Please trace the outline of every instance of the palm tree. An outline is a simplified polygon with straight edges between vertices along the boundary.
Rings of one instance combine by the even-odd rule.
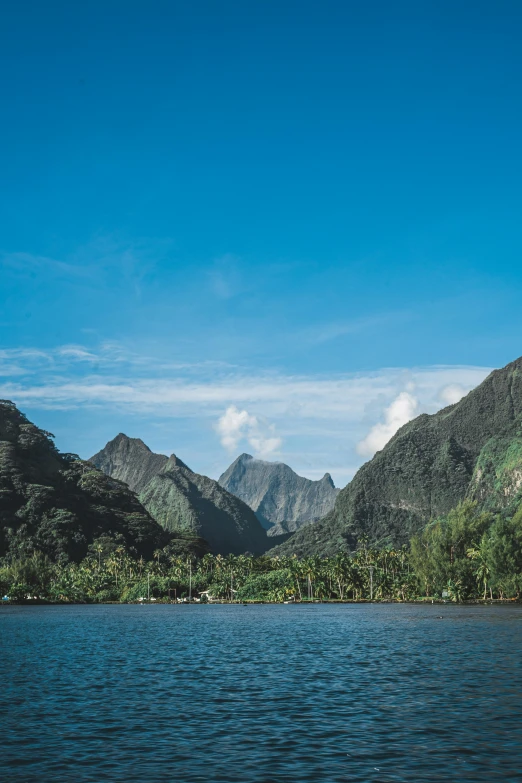
[[[343,600],[346,587],[350,579],[351,565],[350,559],[347,553],[343,552],[339,552],[335,557],[328,560],[328,570],[333,580],[337,586],[336,592],[338,593],[340,600]]]
[[[463,596],[462,589],[462,583],[460,579],[454,581],[449,578],[447,585],[447,591],[449,596],[452,601],[456,602],[460,602]]]
[[[111,569],[115,579],[115,583],[117,589],[118,586],[118,573],[119,563],[116,557],[112,556],[107,562],[107,566],[110,571]]]
[[[252,566],[252,556],[242,555],[237,556],[235,564],[236,570],[237,575],[243,579],[250,573]]]
[[[296,555],[293,555],[289,563],[289,568],[293,576],[294,581],[297,591],[299,595],[299,599],[302,600],[301,581],[304,577],[304,571],[302,563],[297,557]]]
[[[364,563],[368,565],[369,563],[368,550],[369,536],[365,534],[360,536],[358,542],[359,547],[358,548],[356,554],[358,557],[358,559],[362,559]]]
[[[358,600],[359,596],[362,595],[363,590],[365,582],[365,577],[363,567],[362,569],[357,560],[353,560],[352,564],[351,575],[351,584],[353,596],[354,600]]]
[[[157,569],[160,575],[162,574],[160,563],[160,560],[163,553],[161,549],[156,549],[153,554],[153,556],[156,560],[157,564]]]
[[[307,580],[308,590],[307,594],[309,599],[313,599],[313,585],[318,571],[317,566],[317,562],[316,558],[312,557],[308,557],[302,561],[303,563],[303,573]]]
[[[472,547],[468,548],[466,556],[477,563],[477,567],[475,574],[478,584],[483,583],[484,590],[483,595],[483,600],[486,600],[487,588],[491,572],[489,565],[489,541],[485,533],[481,539],[480,544],[473,543]],[[492,598],[491,587],[490,589],[490,594]]]
[[[98,570],[102,569],[101,568],[101,555],[103,551],[103,547],[100,543],[96,543],[93,548],[96,553],[98,554]]]
[[[214,564],[214,557],[212,553],[206,553],[201,560],[201,565],[206,575],[210,572],[211,576],[212,575]]]
[[[170,572],[177,581],[180,581],[183,575],[185,567],[184,559],[180,556],[171,556],[169,559],[171,566]]]

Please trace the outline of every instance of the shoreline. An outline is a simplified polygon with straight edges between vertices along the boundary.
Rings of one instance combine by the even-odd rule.
[[[347,600],[335,599],[325,599],[294,601],[285,602],[281,601],[264,601],[260,600],[240,601],[215,600],[210,602],[154,600],[146,601],[95,601],[91,602],[81,601],[50,601],[43,599],[29,599],[22,601],[1,601],[0,606],[4,607],[13,606],[130,606],[135,605],[188,606],[200,606],[225,605],[229,606],[284,605],[362,605],[366,604],[377,605],[435,605],[458,606],[510,606],[522,604],[522,599],[472,599],[461,601],[453,601],[445,599],[430,599],[405,600],[404,601],[391,599],[351,599]]]

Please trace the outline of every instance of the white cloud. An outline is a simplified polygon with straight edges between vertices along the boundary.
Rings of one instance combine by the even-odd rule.
[[[402,391],[384,412],[385,421],[375,424],[371,429],[367,436],[357,444],[357,452],[362,456],[366,456],[370,457],[383,448],[398,430],[401,427],[417,415],[419,407],[419,402],[410,392]]]
[[[282,439],[278,437],[269,437],[261,435],[249,437],[249,444],[253,447],[255,455],[263,459],[273,455],[273,454],[279,450],[282,445]]]
[[[231,405],[219,419],[215,427],[220,437],[222,445],[231,452],[237,449],[240,443],[246,440],[254,450],[256,456],[266,457],[278,450],[282,444],[282,439],[276,436],[274,426],[259,421],[257,417],[250,414],[245,410],[239,410],[235,405]]]
[[[440,391],[438,396],[442,403],[449,406],[458,402],[469,392],[469,388],[465,389],[461,384],[455,383],[443,387]]]
[[[224,414],[220,417],[216,425],[216,430],[220,436],[221,442],[224,447],[231,451],[236,449],[248,430],[257,424],[256,418],[252,416],[245,410],[240,411],[236,406],[233,405],[228,407]]]

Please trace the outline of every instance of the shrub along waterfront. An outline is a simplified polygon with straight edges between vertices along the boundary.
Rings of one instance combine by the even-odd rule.
[[[184,552],[168,547],[156,550],[151,562],[135,558],[117,536],[104,536],[90,545],[88,557],[78,563],[63,561],[55,564],[38,551],[13,556],[0,565],[0,591],[12,601],[40,600],[54,602],[129,602],[149,598],[165,601],[191,597],[206,600],[207,596],[222,600],[279,602],[287,600],[414,600],[424,598],[447,598],[454,601],[474,599],[519,598],[522,587],[522,506],[510,519],[480,512],[474,503],[464,502],[446,516],[430,523],[406,548],[374,547],[363,537],[356,552],[340,552],[334,557],[260,557],[206,554],[199,558],[188,540]]]

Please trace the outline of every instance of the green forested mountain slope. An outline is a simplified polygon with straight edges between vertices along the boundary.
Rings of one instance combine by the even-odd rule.
[[[321,520],[297,532],[284,544],[272,550],[272,554],[332,554],[341,549],[352,548],[362,534],[377,542],[404,543],[433,517],[446,513],[466,497],[478,500],[480,504],[491,509],[504,508],[519,501],[522,488],[522,358],[493,373],[483,383],[459,402],[432,415],[422,415],[402,427],[385,447],[360,469],[348,486],[339,493],[334,510]]]
[[[22,554],[36,550],[42,551],[53,559],[62,558],[78,560],[86,556],[89,544],[100,536],[109,535],[117,537],[138,554],[150,557],[155,548],[167,542],[168,536],[141,505],[133,492],[124,484],[108,477],[88,463],[82,461],[73,455],[60,454],[51,440],[52,436],[33,424],[9,401],[0,401],[0,556]]]
[[[159,524],[168,531],[197,535],[205,539],[215,554],[241,554],[247,551],[257,554],[264,552],[269,544],[265,532],[252,509],[213,480],[193,472],[178,457],[153,454],[143,441],[120,434],[106,445],[104,449],[90,459],[92,463],[109,474],[129,483],[130,487],[137,490],[140,501]]]

